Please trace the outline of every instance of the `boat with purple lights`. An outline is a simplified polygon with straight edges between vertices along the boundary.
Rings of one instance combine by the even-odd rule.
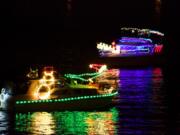
[[[133,64],[134,65],[149,64],[156,63],[160,63],[164,60],[162,60],[163,48],[164,50],[163,40],[164,34],[158,31],[156,31],[148,29],[126,28],[121,28],[121,35],[120,39],[115,40],[110,44],[105,43],[101,42],[97,44],[97,47],[101,60],[105,60],[102,62],[108,63],[109,60],[113,62],[114,63],[121,62],[120,64],[129,65]]]

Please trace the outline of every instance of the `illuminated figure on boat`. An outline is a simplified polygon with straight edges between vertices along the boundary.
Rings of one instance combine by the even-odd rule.
[[[1,89],[0,98],[0,109],[5,109],[7,106],[7,102],[10,97],[9,93],[8,92],[5,88],[3,88]]]
[[[34,94],[34,95],[40,99],[48,99],[53,90],[53,86],[55,83],[54,71],[44,71],[43,74],[43,76],[41,80],[39,80],[40,83],[37,89]],[[45,94],[42,94],[43,93]]]

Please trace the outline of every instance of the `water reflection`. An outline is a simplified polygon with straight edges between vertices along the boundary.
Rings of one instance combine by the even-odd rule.
[[[11,116],[13,116],[8,113],[9,112],[4,111],[0,111],[0,134],[1,134],[5,135],[10,133],[12,131],[10,131],[12,127],[11,126],[12,120],[11,122],[12,118]]]
[[[96,135],[96,134],[100,135],[104,135],[115,134],[117,133],[116,125],[114,124],[118,123],[118,112],[116,108],[112,108],[112,109],[108,111],[98,112],[72,111],[71,113],[70,111],[60,112],[48,112],[20,113],[16,113],[15,127],[17,133],[39,134],[66,134],[70,135],[71,134],[75,135],[76,134],[81,135],[87,134],[92,135]]]
[[[136,135],[153,134],[157,135],[160,134],[165,134],[167,133],[166,122],[167,113],[166,112],[165,95],[163,85],[163,76],[161,68],[149,68],[145,69],[121,69],[120,72],[120,91],[119,89],[120,95],[120,100],[118,106],[118,107],[121,111],[120,116],[120,122],[121,128],[119,129],[119,133],[127,135],[128,134]]]
[[[33,134],[44,134],[48,135],[51,134],[55,134],[55,129],[54,131],[55,125],[55,123],[54,118],[51,113],[43,112],[38,112],[34,113],[30,114],[31,113],[23,114],[19,113],[18,116],[16,113],[16,127],[15,127],[17,131],[22,132],[29,132]]]

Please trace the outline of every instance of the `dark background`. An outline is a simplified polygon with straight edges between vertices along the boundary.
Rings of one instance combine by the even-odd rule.
[[[55,65],[61,67],[62,64],[69,64],[73,67],[76,65],[84,66],[89,60],[97,58],[96,45],[96,41],[108,40],[106,41],[119,37],[121,27],[129,27],[148,28],[158,30],[165,33],[165,56],[166,62],[163,69],[165,85],[167,92],[167,96],[169,116],[168,121],[169,129],[169,133],[173,135],[175,131],[179,131],[180,112],[178,103],[180,102],[179,81],[179,58],[180,54],[179,35],[179,28],[180,8],[178,0],[162,0],[161,11],[160,15],[156,10],[154,0],[92,0],[5,0],[0,2],[0,17],[1,22],[0,31],[1,35],[0,46],[0,62],[1,66],[0,75],[1,80],[11,79],[15,80],[18,75],[26,69],[30,65]]]
[[[83,64],[83,62],[97,57],[96,50],[96,41],[109,40],[119,37],[121,27],[130,27],[147,28],[159,30],[165,33],[167,42],[165,51],[167,62],[166,64],[171,68],[175,66],[177,69],[178,63],[177,58],[179,55],[179,48],[178,41],[179,35],[178,31],[179,25],[179,4],[174,0],[162,0],[161,9],[161,13],[157,14],[155,0],[138,0],[134,1],[130,0],[106,0],[108,1],[100,0],[93,1],[91,0],[52,0],[54,1],[44,0],[33,1],[31,0],[19,0],[13,1],[7,0],[0,3],[1,9],[1,48],[0,46],[1,76],[3,77],[7,75],[14,76],[15,72],[26,66],[34,64],[35,65],[41,64],[50,65],[59,65],[63,63]]]

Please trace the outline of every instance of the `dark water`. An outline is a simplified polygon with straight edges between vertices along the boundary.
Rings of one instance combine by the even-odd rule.
[[[14,120],[10,122],[9,116],[6,112],[0,111],[0,133],[8,133],[13,130],[15,132],[12,134],[52,134],[75,135],[112,135],[116,134],[127,135],[164,135],[169,134],[168,113],[167,94],[164,85],[164,79],[163,72],[161,68],[143,68],[141,69],[121,69],[115,70],[119,75],[119,93],[118,98],[119,100],[116,106],[108,109],[105,111],[67,111],[57,112],[59,111],[51,112],[37,112],[15,113],[13,115]]]

